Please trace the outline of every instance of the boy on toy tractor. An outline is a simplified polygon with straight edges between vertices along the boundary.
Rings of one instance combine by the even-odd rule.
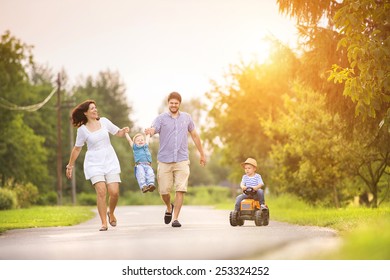
[[[240,185],[243,193],[237,196],[235,204],[235,210],[231,212],[229,218],[231,226],[242,226],[245,220],[254,220],[257,227],[258,226],[265,226],[269,224],[269,210],[264,201],[264,191],[261,189],[264,185],[260,174],[256,173],[257,163],[255,159],[249,158],[241,164],[245,171]]]

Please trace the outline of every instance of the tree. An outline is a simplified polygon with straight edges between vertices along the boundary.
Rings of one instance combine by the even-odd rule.
[[[254,62],[248,64],[234,65],[230,67],[230,71],[226,76],[226,86],[221,86],[214,82],[212,90],[206,95],[212,105],[208,115],[209,120],[205,132],[206,139],[214,146],[219,146],[223,157],[222,161],[228,166],[237,166],[229,176],[233,181],[239,181],[242,175],[239,163],[244,161],[248,157],[253,157],[264,166],[267,162],[267,156],[271,145],[269,137],[265,135],[262,125],[262,119],[278,119],[279,109],[282,105],[282,94],[289,94],[291,82],[295,77],[299,62],[291,50],[278,42],[274,42],[272,54],[267,63],[261,64]]]
[[[380,203],[380,194],[383,194],[382,200],[386,198],[389,186],[386,182],[389,182],[390,177],[390,173],[388,169],[390,165],[390,137],[389,122],[385,122],[375,135],[370,132],[375,129],[367,129],[367,122],[362,123],[360,126],[355,126],[353,133],[353,140],[348,150],[352,157],[350,167],[357,176],[363,181],[367,188],[363,193],[370,193],[373,197],[371,201],[367,199],[366,203],[376,208]],[[373,126],[377,125],[373,122],[369,122]]]
[[[348,167],[351,157],[349,152],[345,148],[350,143],[342,136],[346,125],[338,115],[333,115],[326,111],[325,97],[307,88],[296,85],[294,89],[294,96],[285,96],[284,107],[286,111],[281,112],[281,116],[276,122],[268,120],[265,125],[267,135],[275,140],[270,156],[274,168],[270,170],[272,179],[273,189],[276,193],[288,192],[297,195],[312,204],[333,205],[339,208],[344,200],[352,195],[343,187],[343,180],[348,177]]]
[[[376,117],[379,113],[379,118],[383,119],[386,112],[390,115],[390,64],[388,63],[390,59],[390,30],[389,26],[390,14],[390,4],[388,1],[376,0],[363,0],[359,1],[345,0],[342,7],[337,11],[334,17],[336,27],[344,37],[339,42],[339,46],[347,48],[349,65],[345,67],[335,64],[330,79],[335,79],[335,82],[344,82],[345,85],[343,94],[350,97],[356,104],[356,114],[365,117]]]
[[[317,68],[312,65],[324,65],[318,77],[322,76],[322,89],[317,87],[315,83],[307,83],[312,87],[326,94],[328,100],[329,108],[340,115],[349,124],[344,131],[344,135],[356,149],[349,149],[354,156],[350,169],[363,180],[374,197],[372,205],[377,205],[378,187],[385,178],[386,170],[389,165],[387,157],[388,142],[384,141],[390,131],[379,128],[390,121],[390,101],[389,84],[390,80],[389,67],[390,43],[389,39],[390,29],[388,24],[390,6],[388,1],[378,0],[368,0],[356,1],[352,0],[338,1],[331,0],[319,1],[278,0],[280,10],[297,19],[301,37],[307,38],[303,58],[308,58],[316,64],[308,64],[309,72]],[[335,81],[335,86],[324,81],[324,76],[328,76],[327,81]],[[354,103],[352,108],[350,103],[343,100],[345,96]],[[321,64],[320,61],[326,59],[327,63]]]
[[[73,89],[74,94],[73,95],[77,103],[81,103],[86,99],[92,99],[96,101],[98,106],[100,116],[105,116],[111,120],[111,121],[119,126],[126,126],[133,127],[133,122],[128,118],[132,112],[132,108],[127,99],[126,88],[118,72],[113,72],[109,70],[99,72],[96,78],[89,76]]]
[[[2,117],[0,124],[0,131],[3,136],[0,140],[0,167],[1,185],[10,180],[14,182],[25,183],[30,182],[41,188],[46,183],[48,178],[47,169],[47,152],[43,147],[44,137],[38,136],[35,133],[23,120],[25,115],[30,114],[22,108],[25,105],[31,105],[30,101],[34,100],[34,90],[30,83],[28,74],[34,63],[31,51],[32,47],[27,45],[20,40],[14,37],[8,31],[1,36],[0,47],[0,113]]]
[[[390,42],[389,38],[390,30],[388,26],[390,10],[390,6],[387,0],[363,0],[359,1],[351,0],[338,1],[332,0],[316,1],[302,0],[277,0],[281,11],[297,19],[297,24],[308,30],[315,30],[322,25],[326,25],[326,29],[339,33],[338,47],[347,49],[348,64],[346,65],[335,62],[332,68],[330,79],[344,84],[343,94],[350,97],[352,101],[356,103],[355,109],[356,115],[360,115],[364,118],[378,116],[381,121],[385,114],[390,115],[389,105],[390,101],[390,75],[389,70]],[[313,32],[311,39],[318,37],[319,33]]]

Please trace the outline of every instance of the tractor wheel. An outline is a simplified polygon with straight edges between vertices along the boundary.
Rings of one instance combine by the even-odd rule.
[[[269,209],[264,209],[266,210],[262,210],[263,224],[265,226],[267,226],[269,223],[269,219],[270,215],[269,213]]]
[[[238,212],[236,211],[232,211],[231,213],[230,211],[229,222],[230,220],[230,225],[233,226],[237,226],[238,224],[237,218],[238,214],[237,216]]]
[[[239,226],[243,226],[245,221],[246,220],[241,219],[238,214],[237,212],[237,225]]]
[[[254,219],[256,227],[257,226],[261,226],[263,225],[263,221],[262,212],[259,210],[258,209],[255,213],[255,219]]]

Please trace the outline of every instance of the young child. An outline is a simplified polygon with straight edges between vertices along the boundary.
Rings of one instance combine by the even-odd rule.
[[[149,192],[153,192],[155,189],[155,175],[151,165],[152,160],[151,155],[148,144],[150,139],[150,135],[146,135],[146,138],[144,138],[144,134],[138,133],[131,139],[127,132],[125,135],[133,151],[135,166],[135,175],[137,179],[140,188],[143,193]]]
[[[241,163],[241,166],[245,169],[245,173],[242,178],[240,186],[244,193],[249,188],[253,188],[253,197],[255,200],[259,200],[261,209],[267,209],[264,199],[264,191],[261,189],[264,185],[262,178],[258,173],[256,173],[257,164],[256,160],[252,158],[248,158],[245,162]],[[250,195],[243,193],[238,195],[236,199],[235,206],[235,210],[238,211],[240,210],[240,205],[242,200],[249,198]]]

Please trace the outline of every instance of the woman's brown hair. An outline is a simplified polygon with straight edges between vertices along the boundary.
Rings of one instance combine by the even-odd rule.
[[[74,108],[71,115],[72,119],[72,123],[74,125],[72,126],[79,127],[84,124],[86,124],[88,120],[84,113],[88,111],[90,104],[95,104],[96,107],[96,102],[93,100],[87,100],[78,105]]]

